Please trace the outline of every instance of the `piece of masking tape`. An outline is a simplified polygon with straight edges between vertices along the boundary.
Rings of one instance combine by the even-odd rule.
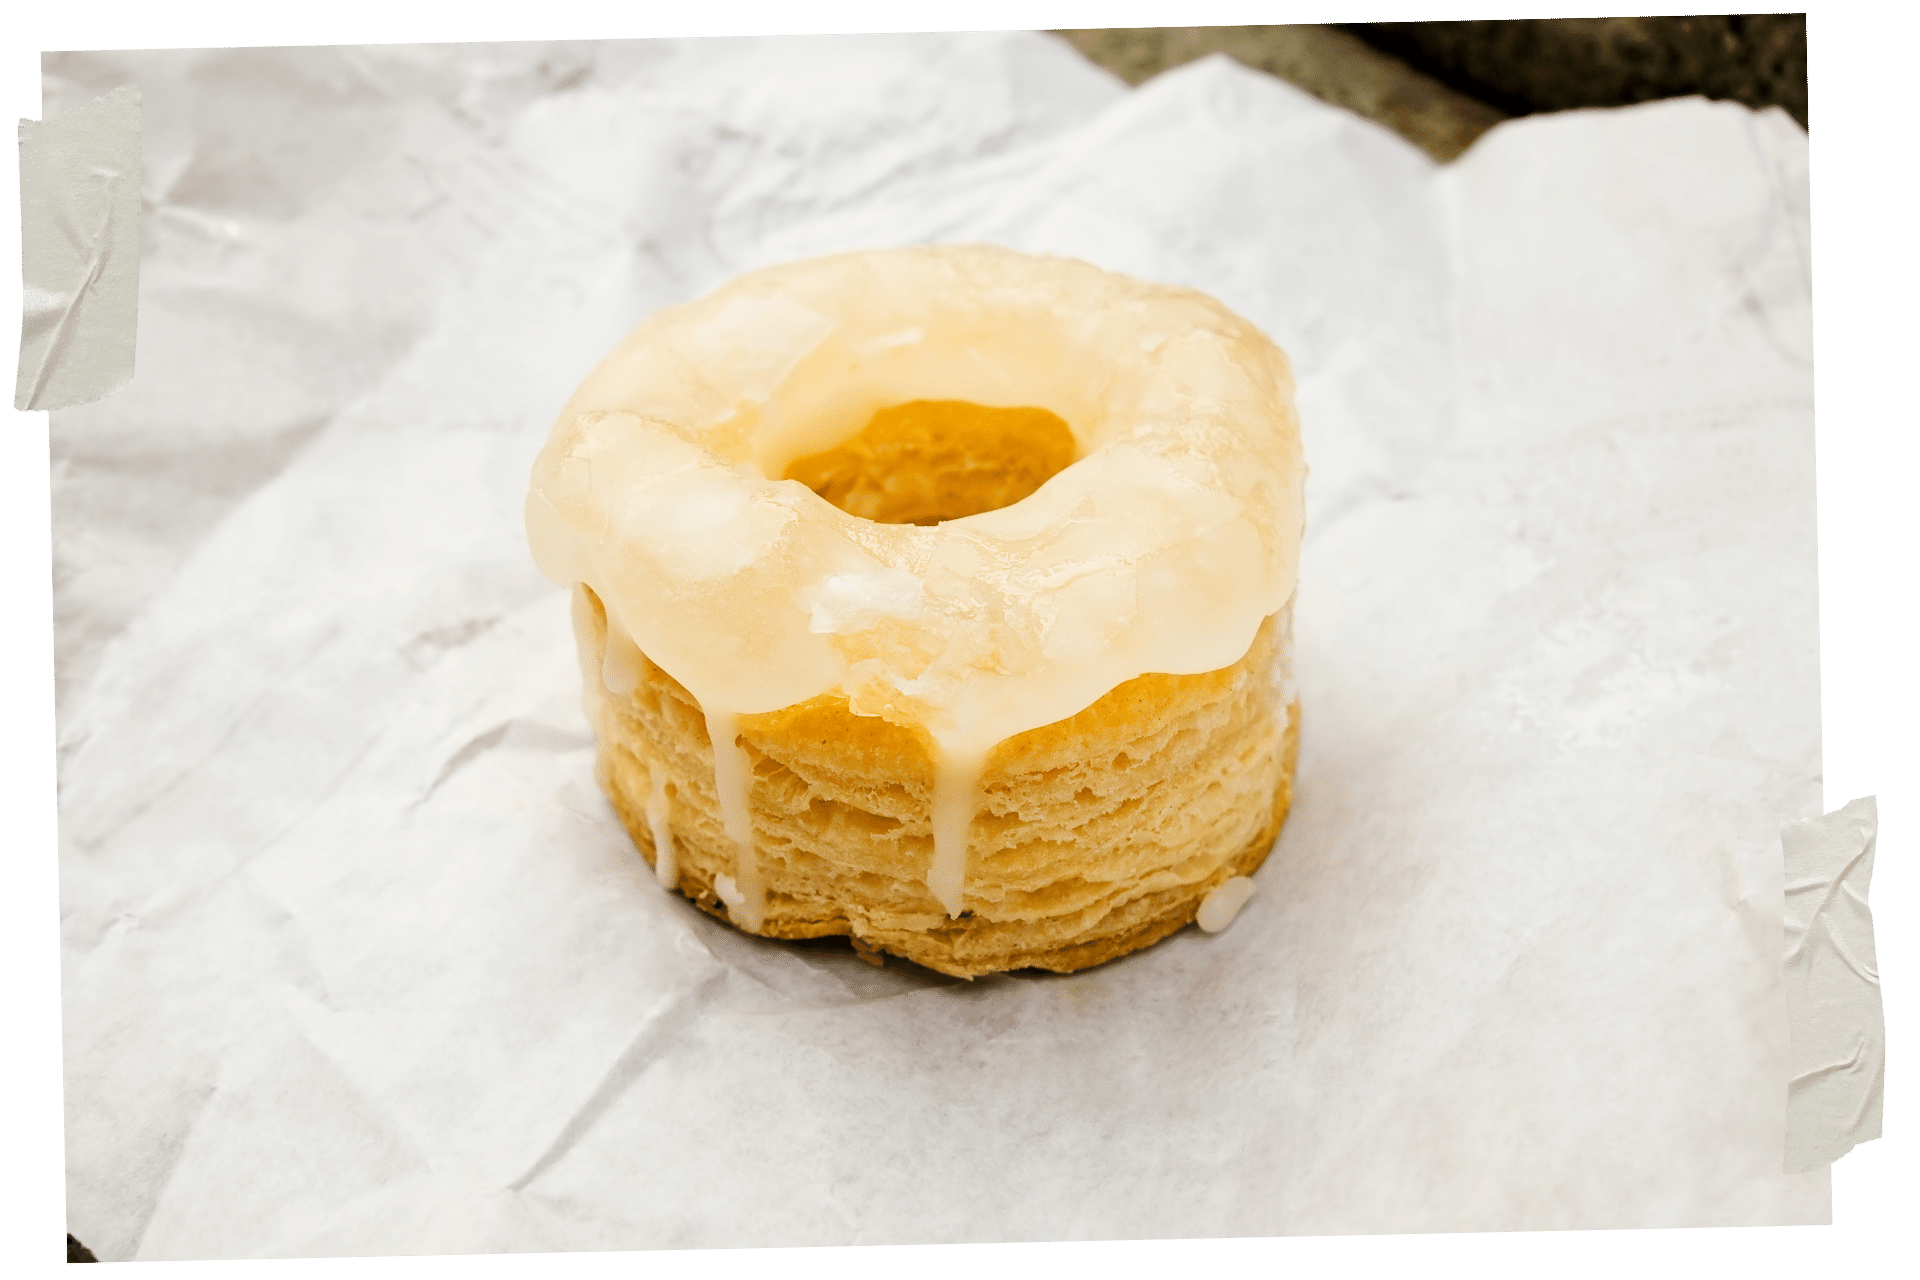
[[[102,399],[133,377],[141,238],[141,96],[138,86],[126,86],[46,121],[19,121],[23,302],[23,315],[14,407],[27,410],[63,408]]]
[[[1877,811],[1874,797],[1865,797],[1820,818],[1783,824],[1781,829],[1786,891],[1784,972],[1791,1043],[1784,1172],[1805,1172],[1833,1163],[1859,1143],[1881,1137],[1885,1044],[1884,1025],[1868,894],[1876,847]]]

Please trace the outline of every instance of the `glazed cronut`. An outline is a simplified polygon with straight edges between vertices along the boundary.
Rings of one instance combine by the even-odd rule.
[[[830,693],[775,712],[740,717],[742,740],[752,764],[750,795],[754,842],[767,894],[762,935],[791,939],[847,935],[864,954],[885,951],[944,973],[967,977],[1026,967],[1073,972],[1146,946],[1192,921],[1204,896],[1227,879],[1255,871],[1273,843],[1290,804],[1299,715],[1290,680],[1290,611],[1266,618],[1244,658],[1227,668],[1195,676],[1143,675],[1114,689],[1078,715],[1008,738],[989,758],[970,835],[963,914],[951,920],[923,883],[933,852],[930,810],[934,771],[928,741],[914,729],[850,711],[845,697]],[[582,663],[599,735],[599,778],[637,846],[658,867],[648,809],[657,771],[663,771],[680,891],[716,917],[729,918],[714,878],[735,872],[736,848],[723,832],[706,721],[696,700],[668,674],[645,659],[633,694],[616,697],[600,681],[607,617],[599,599],[583,586],[586,607],[577,612]]]

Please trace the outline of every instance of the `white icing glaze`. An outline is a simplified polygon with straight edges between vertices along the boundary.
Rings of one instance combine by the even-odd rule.
[[[832,575],[817,588],[804,588],[796,594],[796,602],[810,611],[809,631],[815,634],[848,635],[875,627],[885,617],[909,622],[918,619],[923,607],[923,587],[920,579],[900,570],[882,569],[872,572]]]
[[[610,611],[607,618],[606,637],[601,673],[601,682],[609,693],[622,698],[630,696],[638,686],[641,675],[641,651]]]
[[[576,583],[571,598],[572,618],[578,658],[582,672],[582,712],[599,737],[604,702],[602,673],[604,666],[602,654],[592,647],[592,607],[585,586]]]
[[[1196,922],[1201,929],[1209,933],[1218,933],[1229,927],[1253,895],[1257,886],[1249,877],[1235,876],[1228,879],[1205,896],[1197,912]]]
[[[723,878],[734,893],[720,892],[733,919],[749,932],[758,932],[765,915],[765,899],[756,853],[753,845],[749,798],[752,775],[750,758],[739,740],[738,713],[706,708],[705,716],[714,756],[715,780],[725,833],[733,843],[736,857],[735,875]]]
[[[727,906],[730,912],[737,919],[745,904],[745,898],[732,877],[724,873],[720,873],[715,876],[714,885],[717,894]]]
[[[664,889],[673,890],[678,887],[677,851],[670,825],[671,805],[668,776],[665,766],[657,763],[650,768],[651,793],[645,810],[655,850],[655,869],[657,880]]]
[[[953,918],[962,913],[967,859],[968,833],[977,808],[979,789],[986,756],[942,752],[936,763],[931,815],[935,849],[926,880],[927,888]]]
[[[565,408],[535,466],[526,519],[536,561],[554,581],[589,583],[606,605],[611,627],[694,694],[713,728],[840,689],[854,711],[924,728],[936,748],[935,845],[928,886],[952,915],[963,909],[967,831],[985,758],[1001,740],[1079,712],[1120,683],[1144,673],[1194,674],[1232,665],[1292,591],[1302,525],[1304,473],[1286,358],[1250,325],[1199,293],[1144,284],[1076,262],[952,245],[845,255],[750,272],[700,300],[650,316],[598,367]],[[851,437],[880,409],[921,398],[1049,409],[1071,426],[1079,458],[1020,503],[930,527],[877,524],[843,513],[796,482],[777,479],[791,461]],[[763,910],[745,805],[750,775],[743,749],[715,734],[715,769],[729,836],[742,845],[729,911],[756,930]],[[602,675],[610,687],[625,671],[610,642]]]

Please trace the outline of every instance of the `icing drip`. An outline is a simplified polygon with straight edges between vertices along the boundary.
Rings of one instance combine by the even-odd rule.
[[[1198,910],[1196,922],[1201,929],[1209,933],[1218,933],[1229,927],[1253,895],[1257,886],[1251,878],[1234,875],[1206,895]]]
[[[607,610],[607,637],[600,678],[608,691],[617,697],[630,697],[638,686],[641,675],[641,651],[627,632],[619,623],[609,606]]]
[[[750,932],[758,932],[765,917],[764,889],[753,844],[749,804],[751,762],[739,740],[738,714],[706,709],[706,723],[713,748],[715,781],[725,832],[736,848],[735,876],[716,876],[716,888],[735,920]]]
[[[980,782],[985,762],[985,755],[958,755],[940,750],[937,755],[932,807],[934,850],[926,881],[927,887],[952,918],[962,914],[969,831],[978,803]]]
[[[654,844],[656,877],[661,886],[669,890],[677,889],[678,883],[677,850],[669,823],[671,804],[667,773],[664,765],[656,765],[651,771],[652,790],[646,809],[646,815]]]
[[[593,608],[585,584],[575,584],[572,593],[572,616],[578,656],[582,671],[582,711],[589,724],[594,727],[597,739],[600,735],[604,699],[603,682],[600,676],[603,666],[602,656],[593,650],[591,641]]]

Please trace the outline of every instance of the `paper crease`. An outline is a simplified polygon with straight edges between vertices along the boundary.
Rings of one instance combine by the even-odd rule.
[[[631,1040],[609,1066],[594,1090],[566,1121],[544,1151],[524,1172],[507,1184],[506,1190],[521,1192],[562,1159],[692,1024],[702,1016],[704,1004],[726,980],[726,971],[716,971],[690,989],[667,996],[648,1014]]]

